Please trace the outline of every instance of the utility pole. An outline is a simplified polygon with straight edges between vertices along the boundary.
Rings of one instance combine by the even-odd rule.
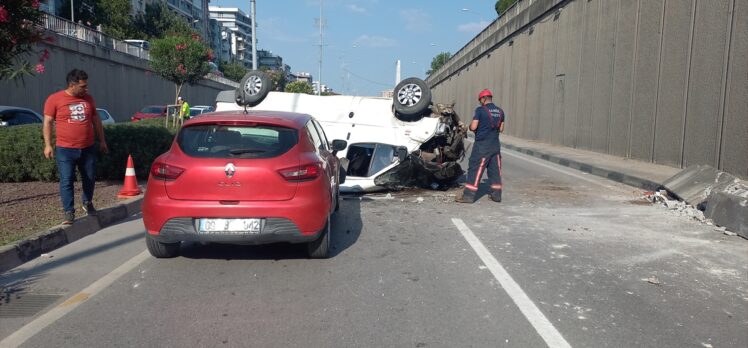
[[[251,32],[252,38],[251,42],[252,46],[252,69],[257,70],[257,65],[256,34],[256,0],[251,0]]]
[[[74,5],[73,0],[70,1],[71,11],[71,22],[75,23],[74,16]]]
[[[323,46],[323,19],[322,14],[323,4],[323,0],[320,0],[320,7],[319,30],[319,60],[318,83],[318,89],[317,94],[321,96],[322,84],[322,68]]]

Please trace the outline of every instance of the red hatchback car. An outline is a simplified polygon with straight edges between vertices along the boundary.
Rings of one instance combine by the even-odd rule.
[[[147,106],[142,109],[134,114],[131,118],[131,122],[135,122],[144,119],[160,117],[164,117],[167,111],[167,107],[162,105],[150,105],[152,106]]]
[[[278,242],[307,243],[309,256],[315,258],[327,258],[330,244],[330,216],[338,208],[339,194],[340,165],[336,153],[346,148],[347,144],[345,140],[334,140],[330,145],[320,124],[310,115],[296,113],[251,111],[247,114],[231,111],[215,113],[210,117],[195,118],[186,122],[176,136],[170,150],[158,157],[152,165],[142,208],[148,251],[157,258],[178,256],[181,241],[212,242],[235,244],[261,244]]]

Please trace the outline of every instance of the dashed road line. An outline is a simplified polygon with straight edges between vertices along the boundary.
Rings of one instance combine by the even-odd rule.
[[[476,253],[520,310],[536,331],[550,348],[571,348],[570,344],[565,340],[561,334],[544,315],[529,297],[513,279],[498,261],[460,218],[452,218],[453,223]]]

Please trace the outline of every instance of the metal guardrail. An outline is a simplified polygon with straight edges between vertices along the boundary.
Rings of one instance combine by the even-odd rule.
[[[99,46],[131,55],[144,59],[149,60],[150,56],[148,50],[139,47],[114,38],[94,29],[45,13],[43,19],[43,25],[45,29],[52,31],[60,35],[72,38]]]
[[[59,35],[69,37],[101,47],[107,48],[143,59],[150,60],[149,50],[143,48],[112,37],[94,29],[67,20],[44,12],[42,24],[44,28],[54,32]],[[239,84],[223,77],[208,74],[204,78],[210,80],[236,88]]]

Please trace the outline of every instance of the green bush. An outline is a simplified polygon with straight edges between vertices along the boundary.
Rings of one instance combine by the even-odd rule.
[[[163,128],[164,118],[157,118],[131,123],[121,123],[105,126],[104,130],[110,154],[99,154],[97,161],[97,179],[112,180],[122,180],[124,177],[128,154],[133,156],[137,177],[141,179],[147,178],[150,167],[155,158],[168,150],[175,134],[174,130]],[[55,160],[47,160],[43,155],[43,138],[41,125],[24,125],[4,128],[0,128],[0,182],[45,181],[59,181]]]

